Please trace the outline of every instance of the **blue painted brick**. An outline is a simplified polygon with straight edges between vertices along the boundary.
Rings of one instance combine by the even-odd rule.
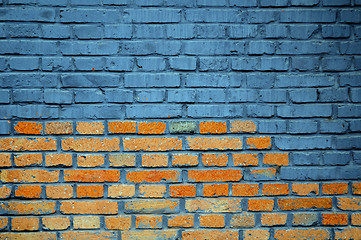
[[[270,117],[274,116],[274,106],[268,105],[248,105],[247,107],[247,111],[248,117]]]
[[[197,22],[201,23],[205,22],[224,23],[230,23],[241,22],[242,20],[242,16],[240,16],[240,12],[235,9],[188,9],[190,10],[186,10],[186,20],[190,22]]]
[[[93,58],[87,57],[77,57],[72,59],[74,59],[74,65],[76,70],[87,71],[98,70],[102,70],[104,67],[103,59],[99,57],[91,57]]]
[[[319,4],[320,0],[291,0],[291,5],[294,6],[314,6],[318,4]]]
[[[115,87],[119,86],[119,76],[110,74],[65,74],[61,76],[61,82],[63,87],[79,88],[96,87],[94,88],[101,87]]]
[[[357,70],[361,70],[361,57],[356,57],[355,55],[354,60],[354,68]]]
[[[353,23],[360,23],[361,21],[361,11],[358,9],[354,9],[356,10],[341,10],[340,13],[340,22]]]
[[[103,102],[105,98],[104,97],[103,92],[98,89],[90,89],[88,90],[77,90],[74,92],[75,96],[75,103],[98,103]]]
[[[260,90],[260,99],[262,102],[273,103],[285,103],[287,100],[287,92],[286,90],[276,89],[272,89],[268,90]]]
[[[288,0],[261,0],[260,3],[261,6],[266,7],[282,7],[287,6],[288,2]]]
[[[346,25],[330,25],[326,26],[322,26],[322,36],[325,38],[346,38],[350,37],[350,26]]]
[[[322,60],[322,65],[323,71],[340,72],[345,71],[349,69],[351,65],[351,60],[353,60],[349,57],[328,57],[323,59]]]
[[[292,68],[293,70],[304,71],[314,71],[318,69],[320,64],[319,63],[319,58],[317,57],[292,57]]]
[[[273,74],[271,73],[267,74],[251,74],[247,75],[247,86],[250,88],[271,88],[274,86],[275,78]]]
[[[215,25],[211,24],[213,25],[197,25],[196,28],[196,34],[197,38],[205,38],[209,39],[214,38],[225,38],[226,34],[226,27],[223,25]]]
[[[235,76],[230,76],[222,74],[189,74],[185,76],[185,83],[186,87],[228,87],[226,86],[235,87],[240,86],[242,79],[244,82],[244,77],[243,75],[238,78]]]
[[[103,0],[103,4],[106,5],[115,5],[119,6],[126,5],[131,2],[129,1],[131,0]]]
[[[104,36],[105,38],[118,39],[130,39],[132,36],[132,25],[128,24],[121,24],[117,25],[105,25],[104,28]]]
[[[164,58],[156,57],[148,57],[146,58],[137,58],[137,64],[138,68],[142,71],[160,71],[165,70],[166,66],[166,62]]]
[[[6,59],[4,58],[0,58],[0,71],[4,71],[7,67]]]
[[[351,156],[349,152],[328,152],[323,154],[323,159],[324,165],[333,165],[331,166],[340,165],[348,165],[351,160]]]
[[[177,41],[147,41],[143,40],[145,41],[130,41],[125,42],[125,41],[121,42],[121,51],[120,49],[121,54],[130,55],[148,55],[152,54],[169,55],[178,55],[180,51],[181,47],[181,43]]]
[[[125,82],[125,87],[137,88],[142,87],[146,88],[157,87],[179,87],[180,85],[180,76],[181,75],[172,73],[152,74],[142,74],[135,73],[131,74],[126,74],[124,78]]]
[[[230,117],[242,117],[243,115],[243,106],[242,106],[238,104],[216,105],[209,105],[211,104],[205,105],[198,104],[196,105],[189,105],[188,107],[187,116],[188,116],[192,118],[209,118]]]
[[[271,174],[265,174],[251,173],[252,170],[266,170],[266,168],[258,168],[256,169],[250,169],[245,171],[244,180],[255,182],[256,181],[272,181],[276,180],[276,176]]]
[[[264,38],[283,38],[287,37],[288,33],[287,32],[287,26],[285,25],[275,25],[269,24],[264,26]]]
[[[339,172],[337,167],[312,167],[314,168],[308,167],[283,167],[285,168],[281,168],[280,174],[280,178],[283,180],[294,180],[303,181],[307,180],[308,181],[315,180],[319,181],[320,180],[331,180],[342,179],[346,178],[341,176],[340,177]]]
[[[361,151],[354,151],[353,155],[353,159],[356,164],[361,165]]]
[[[42,30],[42,34],[43,38],[56,39],[65,39],[70,38],[71,34],[71,30],[70,26],[59,25],[57,24],[54,24],[50,25],[43,25],[41,26]]]
[[[105,67],[110,71],[130,71],[133,69],[134,63],[134,59],[130,57],[107,57],[105,60]]]
[[[258,124],[258,129],[259,133],[286,133],[286,121],[282,120],[274,120],[270,121],[259,121]]]
[[[194,6],[195,2],[194,0],[165,0],[165,5],[169,6],[184,7],[189,7]]]
[[[133,92],[128,90],[112,89],[107,89],[109,90],[105,90],[105,98],[107,102],[114,103],[129,103],[133,102]]]
[[[0,17],[0,21],[16,21],[33,22],[31,21],[38,22],[55,22],[55,9],[49,8],[25,7],[27,8],[11,8],[7,7],[6,9],[2,9],[1,12]]]
[[[360,180],[361,178],[360,176],[361,168],[360,166],[343,166],[345,167],[339,168],[340,173],[339,174],[339,179],[352,180]]]
[[[0,89],[0,103],[10,103],[10,90],[4,89]]]
[[[165,99],[165,90],[138,90],[140,91],[136,91],[135,94],[137,102],[143,102],[145,103],[150,102],[148,103],[157,102],[163,102]]]
[[[176,118],[181,116],[182,112],[181,105],[174,105],[168,104],[169,105],[164,105],[156,104],[158,105],[146,104],[148,105],[141,104],[137,105],[133,104],[134,105],[130,105],[126,106],[126,117],[129,118]]]
[[[314,33],[318,28],[318,25],[314,25],[291,25],[290,28],[290,37],[294,39],[303,39],[301,40],[309,39]]]
[[[99,26],[87,25],[84,25],[80,26],[76,26],[73,28],[75,36],[76,37],[79,39],[98,39],[102,38],[103,32],[102,28]]]
[[[23,106],[19,105],[15,105],[10,111],[12,112],[13,117],[23,118],[30,119],[38,118],[41,119],[46,119],[50,118],[55,119],[59,117],[59,110],[57,106],[34,105],[27,105]]]
[[[334,77],[326,75],[314,74],[290,74],[288,75],[277,75],[276,78],[276,86],[281,88],[298,87],[323,87],[332,86],[334,85],[336,81]]]
[[[275,140],[275,144],[278,149],[283,150],[306,150],[325,149],[330,149],[331,147],[331,137],[327,136],[315,136],[309,137],[294,136],[290,137],[276,137]]]
[[[45,71],[68,71],[72,69],[72,59],[69,57],[43,57],[42,60],[42,70]]]
[[[270,41],[251,41],[249,44],[249,51],[248,53],[253,55],[272,54],[275,52],[275,46],[274,42]]]
[[[221,102],[225,102],[226,100],[226,94],[224,90],[218,89],[203,89],[197,91],[197,98],[198,102],[202,103]]]
[[[40,5],[51,6],[66,6],[68,1],[66,0],[38,0],[38,4]]]
[[[4,87],[21,88],[37,88],[56,87],[58,84],[58,80],[56,75],[54,74],[41,74],[33,73],[11,74],[4,74],[4,73],[0,75],[0,86]]]
[[[195,70],[196,68],[196,61],[197,59],[193,57],[177,57],[173,58],[170,58],[169,61],[170,67],[175,70]]]
[[[200,63],[199,70],[202,71],[220,71],[227,70],[228,68],[229,62],[228,64],[228,59],[223,57],[200,57],[199,59]]]
[[[73,94],[71,91],[66,91],[58,89],[47,89],[45,90],[44,91],[44,102],[48,104],[72,104]]]
[[[245,42],[237,41],[238,42],[230,41],[216,41],[212,40],[214,41],[186,41],[184,44],[184,53],[188,55],[219,55],[240,54],[245,53]]]
[[[139,6],[161,6],[163,2],[163,0],[135,0],[135,4]]]
[[[0,134],[9,134],[10,132],[10,121],[8,121],[0,120]]]
[[[8,0],[8,4],[12,4],[16,5],[19,4],[35,4],[38,2],[35,0]]]
[[[176,9],[162,9],[156,8],[158,9],[127,9],[125,10],[126,16],[125,22],[142,23],[176,23],[180,22],[181,17],[180,12],[180,10]]]
[[[197,0],[197,5],[200,6],[210,6],[214,7],[219,6],[225,6],[227,5],[227,1],[225,0]]]
[[[252,89],[229,89],[227,93],[228,99],[231,102],[256,102],[258,98],[259,95],[257,91]]]
[[[148,25],[136,25],[135,28],[135,32],[134,36],[135,38],[146,39],[154,39],[165,38],[166,36],[165,31],[166,31],[164,26],[162,25],[150,25],[146,24]]]
[[[39,58],[35,57],[13,57],[9,59],[9,65],[10,69],[15,70],[35,70],[39,69]]]
[[[232,65],[231,63],[232,70],[247,71],[253,71],[259,68],[259,59],[257,58],[243,57],[240,57],[232,59]]]
[[[320,121],[320,132],[323,133],[344,133],[347,131],[348,127],[348,123],[344,121],[340,120],[322,120],[324,121]]]
[[[280,43],[278,48],[277,51],[278,54],[290,54],[294,55],[303,54],[319,54],[334,53],[338,52],[336,44],[333,42],[319,42],[315,41],[307,42],[294,42],[286,41]]]
[[[60,12],[60,22],[67,23],[118,23],[120,20],[120,15],[118,11],[116,10],[112,10],[108,9],[104,10],[92,9],[82,9],[70,8],[68,9],[61,9]]]
[[[322,154],[318,152],[293,152],[292,154],[293,164],[299,166],[305,166],[320,165],[321,162],[320,161],[322,157]]]
[[[187,89],[184,89],[180,90],[168,90],[168,102],[177,103],[182,103],[180,102],[188,103],[194,103],[196,99],[196,91],[194,90]]]
[[[124,110],[123,106],[119,105],[104,105],[100,106],[96,105],[80,104],[76,104],[78,105],[70,105],[62,106],[60,113],[60,118],[63,119],[104,119],[113,118],[120,119],[124,118]]]
[[[307,134],[316,133],[317,131],[317,121],[309,120],[304,120],[300,121],[289,121],[289,128],[288,126],[289,131],[288,132],[292,134]]]
[[[277,57],[267,58],[263,57],[261,58],[260,59],[260,64],[258,68],[258,70],[263,71],[273,71],[271,72],[278,71],[287,71],[288,69],[289,62],[288,57]]]
[[[356,54],[360,54],[361,44],[361,42],[356,42],[357,41],[353,42],[341,42],[340,45],[340,53],[343,54],[349,54],[351,55]]]
[[[24,89],[20,90],[14,90],[13,94],[13,98],[14,102],[42,102],[43,98],[43,94],[41,90],[35,89]]]
[[[355,88],[351,89],[351,101],[354,102],[361,102],[361,88]]]
[[[276,11],[264,10],[250,10],[246,11],[248,12],[247,18],[245,22],[252,23],[270,23],[275,21],[276,19]]]
[[[27,55],[55,55],[57,52],[57,46],[55,41],[51,41],[31,40],[0,40],[0,45],[2,46],[0,49],[0,54],[6,54]]]
[[[78,41],[74,41],[70,42],[60,42],[60,49],[63,55],[112,55],[118,53],[119,43],[114,41],[98,42],[93,42],[88,41],[84,42]]]
[[[360,149],[361,147],[361,137],[357,136],[337,136],[336,139],[336,149],[343,149],[347,150],[352,149]]]
[[[4,24],[0,24],[0,38],[5,38],[7,34],[6,25]]]
[[[302,89],[298,90],[293,90],[289,91],[290,100],[295,103],[296,103],[315,102],[317,99],[317,90],[315,89]]]
[[[100,0],[86,1],[88,0],[70,0],[70,5],[74,6],[78,5],[83,6],[93,6],[100,5]]]
[[[319,105],[313,104],[309,104],[307,105],[295,105],[285,106],[287,105],[279,106],[277,108],[277,114],[279,117],[286,118],[298,118],[303,117],[307,118],[318,117],[330,117],[332,114],[332,106],[327,104]]]
[[[166,26],[166,30],[167,38],[172,39],[190,39],[195,37],[195,26],[192,24],[171,24],[173,25],[168,25]]]
[[[345,74],[341,74],[340,77],[340,85],[343,86],[353,86],[353,87],[357,86],[361,86],[361,82],[360,80],[361,74],[355,73],[350,73],[352,74],[347,73]]]
[[[40,32],[39,25],[37,24],[18,24],[12,25],[14,24],[8,24],[6,30],[7,30],[7,34],[12,38],[22,37],[27,38],[38,37],[40,36]]]
[[[342,118],[353,117],[361,117],[361,105],[344,105],[342,106],[338,106],[338,117]]]
[[[294,23],[298,22],[305,23],[311,22],[320,23],[326,23],[335,22],[336,20],[336,11],[334,10],[328,9],[324,9],[320,10],[316,9],[308,10],[303,10],[302,11],[296,10],[287,10],[283,11],[280,15],[280,22],[285,23]]]
[[[231,6],[246,7],[253,7],[257,6],[257,0],[240,1],[238,1],[240,0],[230,0],[230,4]]]
[[[249,38],[253,38],[257,36],[258,26],[256,25],[237,25],[235,26],[230,26],[229,29],[229,34],[230,38],[236,39]]]
[[[348,89],[346,88],[340,88],[338,89],[322,89],[318,90],[319,94],[319,101],[322,102],[342,102],[347,101],[348,97]]]
[[[359,27],[355,27],[354,29],[356,38],[360,39],[361,37],[361,26]]]

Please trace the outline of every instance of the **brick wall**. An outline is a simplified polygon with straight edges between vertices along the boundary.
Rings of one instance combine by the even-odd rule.
[[[210,240],[225,239],[361,239],[361,17],[361,0],[66,0],[0,0],[0,239],[109,239],[206,239]]]

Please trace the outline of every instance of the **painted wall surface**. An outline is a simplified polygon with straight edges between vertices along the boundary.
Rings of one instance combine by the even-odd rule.
[[[185,239],[247,239],[361,239],[361,0],[0,0],[0,239]]]

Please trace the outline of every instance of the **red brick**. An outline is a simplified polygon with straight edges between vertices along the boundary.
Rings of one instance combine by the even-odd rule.
[[[0,199],[2,199],[9,198],[11,193],[11,188],[7,186],[4,186],[4,185],[0,187]]]
[[[168,227],[173,228],[189,228],[194,226],[194,222],[193,215],[173,215],[168,217]]]
[[[173,154],[172,163],[173,166],[197,166],[198,164],[198,159],[197,155],[183,154]]]
[[[323,194],[332,195],[347,194],[348,192],[348,183],[323,183],[323,184],[322,188]]]
[[[39,220],[38,218],[30,217],[17,217],[11,219],[11,230],[14,231],[35,231],[39,229]]]
[[[116,232],[98,231],[83,231],[85,232],[79,231],[68,231],[60,233],[60,239],[69,240],[87,240],[91,239],[102,240],[117,239],[117,234]]]
[[[76,126],[76,129],[79,134],[85,134],[89,135],[93,134],[95,135],[99,135],[104,133],[104,124],[101,122],[78,122]]]
[[[289,199],[278,199],[278,203],[279,209],[284,210],[308,209],[318,208],[319,209],[331,209],[332,207],[332,199],[330,198],[299,198],[291,199],[287,198]]]
[[[126,171],[126,178],[128,182],[137,183],[147,182],[150,183],[157,183],[162,181],[169,182],[179,182],[181,176],[179,171],[171,170],[166,170],[160,171],[162,170],[152,171],[141,171],[137,170],[139,171]]]
[[[357,226],[361,226],[361,213],[353,213],[351,216],[351,224]]]
[[[169,188],[169,195],[172,197],[194,197],[196,194],[196,187],[193,185],[170,185]]]
[[[16,132],[21,134],[36,135],[42,134],[43,130],[43,127],[41,123],[33,122],[17,122],[17,123],[14,128]]]
[[[47,198],[56,199],[68,199],[73,197],[73,187],[70,185],[58,185],[50,186],[52,185],[47,185],[46,188],[46,194]]]
[[[331,239],[330,234],[327,230],[323,229],[283,229],[281,230],[275,230],[275,234],[273,238],[281,240],[302,239],[309,239],[320,240]]]
[[[183,231],[182,234],[182,240],[191,240],[198,239],[217,240],[221,239],[232,240],[238,240],[239,236],[238,231],[232,230],[226,230],[222,231],[216,230],[194,230],[190,231]]]
[[[235,166],[257,166],[258,164],[258,159],[257,154],[247,154],[241,153],[243,154],[233,154],[233,162]]]
[[[166,124],[163,122],[139,122],[138,125],[138,134],[164,134],[166,129]]]
[[[255,196],[259,195],[259,188],[258,184],[233,184],[232,187],[232,195],[235,196]]]
[[[41,196],[42,189],[40,185],[19,185],[21,186],[17,186],[17,188],[15,191],[15,195],[16,197],[31,198],[40,198]]]
[[[8,224],[8,218],[4,217],[0,217],[0,230],[2,230],[6,228]]]
[[[247,144],[250,149],[267,149],[271,148],[271,138],[269,137],[249,137],[251,138],[247,138]]]
[[[42,164],[42,154],[23,154],[19,155],[15,155],[14,157],[14,160],[15,166],[21,167],[28,166],[38,166]]]
[[[316,213],[296,213],[294,214],[293,215],[293,225],[296,226],[311,226],[317,223],[318,221],[318,217]]]
[[[242,148],[242,142],[241,138],[231,137],[233,138],[227,137],[187,137],[186,139],[188,143],[189,149],[194,150],[241,150]]]
[[[57,148],[57,142],[55,139],[47,138],[30,138],[32,139],[24,138],[0,138],[0,150],[9,151],[49,151],[56,150]]]
[[[69,167],[72,166],[72,155],[70,154],[47,154],[45,157],[45,162],[46,166],[50,167],[51,166],[65,166]]]
[[[39,215],[50,214],[55,212],[55,202],[47,201],[8,201],[6,202],[1,202],[0,205],[0,212],[1,210],[2,214],[17,215]]]
[[[264,182],[262,191],[263,195],[270,196],[288,195],[289,193],[289,191],[288,184],[279,184],[265,183]]]
[[[145,167],[167,167],[168,163],[168,155],[164,154],[146,154],[142,155],[142,166]]]
[[[268,240],[270,235],[269,230],[259,229],[251,229],[249,230],[245,230],[244,233],[244,240],[255,240],[253,239],[262,240]]]
[[[33,232],[29,233],[0,233],[0,239],[23,240],[33,239],[52,240],[56,240],[57,238],[56,233],[40,232]]]
[[[218,134],[227,133],[227,126],[226,122],[221,122],[208,121],[204,122],[200,122],[199,125],[199,132],[202,134]]]
[[[0,168],[9,167],[11,167],[11,154],[5,153],[0,153]]]
[[[74,216],[73,219],[73,229],[99,229],[100,227],[100,220],[99,216]]]
[[[230,131],[233,133],[254,133],[256,130],[256,126],[254,122],[250,121],[232,121]]]
[[[140,185],[139,188],[140,197],[149,198],[163,198],[166,192],[166,186],[164,185]]]
[[[227,166],[228,160],[228,156],[225,154],[202,154],[202,162],[204,166]]]
[[[103,138],[84,138],[80,139],[68,138],[66,139],[62,139],[62,149],[66,151],[72,150],[77,152],[90,151],[94,152],[101,151],[118,151],[120,150],[119,146],[120,142],[118,138],[109,138],[111,139]]]
[[[169,138],[163,137],[164,138],[156,137],[150,137],[148,138],[123,138],[123,146],[125,151],[141,151],[139,150],[148,151],[161,151],[178,150],[182,150],[182,140],[176,137],[167,137]]]
[[[93,215],[100,214],[117,214],[118,212],[118,206],[117,202],[113,201],[103,200],[96,200],[92,201],[62,201],[60,207],[60,211],[64,214],[95,214]]]
[[[298,195],[303,196],[307,196],[312,194],[319,195],[319,184],[317,183],[293,183],[292,186],[292,191]]]
[[[115,133],[113,134],[119,133],[117,134],[132,133],[136,133],[136,122],[132,121],[114,121],[108,123],[109,131],[109,133]]]
[[[157,199],[133,199],[126,202],[125,203],[125,212],[130,213],[139,213],[143,214],[152,213],[174,213],[179,212],[179,204],[180,206],[179,200]]]
[[[215,181],[219,182],[238,181],[242,179],[242,170],[228,169],[226,170],[189,170],[188,173],[188,178],[190,181],[199,182],[211,182]]]
[[[231,221],[231,227],[235,228],[246,227],[255,227],[255,215],[250,213],[243,213],[241,214],[233,215]]]
[[[361,183],[353,183],[352,186],[352,193],[355,195],[361,195]]]
[[[220,213],[224,213],[229,212],[227,213],[241,212],[242,208],[241,204],[242,200],[239,198],[235,199],[227,198],[211,198],[213,199],[207,198],[209,199],[187,199],[185,204],[185,208],[187,212],[207,212]]]
[[[78,185],[77,188],[77,197],[80,198],[100,198],[104,196],[104,192],[103,185]]]
[[[348,198],[344,197],[346,198],[337,198],[337,206],[339,209],[346,210],[361,210],[361,199],[357,198]]]
[[[325,213],[323,214],[322,215],[322,224],[325,225],[330,225],[334,226],[339,225],[347,225],[348,223],[348,214],[336,213]]]
[[[287,219],[287,214],[269,213],[263,213],[261,217],[261,222],[262,226],[281,226],[286,225]]]
[[[73,132],[73,127],[71,122],[47,122],[49,123],[45,123],[45,133],[49,135],[57,135],[68,134],[72,134]]]
[[[229,188],[228,184],[204,184],[203,187],[203,196],[206,197],[215,197],[224,196],[228,196]]]
[[[123,240],[132,240],[136,239],[140,240],[157,239],[176,239],[178,234],[178,231],[174,230],[143,230],[141,231],[124,231],[121,233],[122,239]]]
[[[274,200],[270,199],[249,199],[248,202],[248,210],[251,211],[272,211],[274,207]]]
[[[269,178],[271,179],[275,177],[276,173],[276,169],[272,168],[268,168],[266,169],[259,169],[251,170],[251,174],[255,179],[259,179],[259,178],[261,179],[265,177]]]
[[[109,157],[110,166],[115,167],[134,167],[135,165],[135,155],[133,154],[110,154]]]
[[[161,229],[162,227],[162,216],[160,215],[138,215],[140,216],[136,216],[136,228],[145,229],[149,228],[152,229]]]
[[[133,185],[116,185],[112,184],[112,185],[108,187],[108,197],[111,198],[129,198],[134,196],[135,194],[135,186]]]
[[[42,220],[43,225],[43,229],[48,230],[65,230],[69,228],[70,226],[70,220],[68,217],[56,216],[58,217],[52,216],[50,217],[43,217]]]
[[[131,216],[106,216],[105,219],[105,225],[107,229],[114,230],[126,230],[131,228]]]
[[[287,153],[270,153],[268,154],[264,154],[263,157],[263,163],[266,164],[271,165],[284,166],[289,165],[289,154]]]
[[[102,155],[78,155],[77,160],[77,165],[80,167],[95,167],[100,166],[104,164],[104,156]]]
[[[361,229],[359,228],[346,228],[341,230],[339,229],[335,229],[335,239],[345,239],[350,240],[348,239],[356,240],[360,240],[361,238]]]
[[[118,182],[120,178],[120,172],[117,170],[80,170],[76,169],[78,170],[64,170],[64,181],[67,182]]]
[[[214,214],[209,214],[207,215],[201,215],[199,218],[199,223],[201,227],[216,228],[223,228],[225,225],[225,220],[224,215]]]
[[[36,170],[1,170],[0,174],[1,178],[1,181],[5,182],[20,183],[34,183],[41,182],[45,183],[52,182],[58,182],[59,178],[59,171]]]

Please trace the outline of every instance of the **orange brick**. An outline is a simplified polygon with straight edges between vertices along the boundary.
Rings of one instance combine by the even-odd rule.
[[[199,125],[199,132],[202,134],[218,134],[227,133],[227,126],[226,122],[221,122],[208,121],[204,122],[200,122]]]
[[[11,154],[3,153],[1,153],[0,156],[0,168],[9,167],[11,167]]]
[[[238,231],[230,230],[218,231],[220,230],[193,230],[191,231],[183,231],[182,234],[182,240],[190,240],[199,239],[216,240],[220,239],[233,240],[238,240],[239,236]]]
[[[162,170],[154,171],[141,171],[137,170],[139,171],[127,171],[126,174],[126,178],[128,182],[137,183],[147,182],[150,183],[157,183],[162,181],[169,182],[179,182],[181,176],[179,171],[172,170],[168,170],[160,171]]]
[[[114,121],[108,123],[109,131],[109,133],[115,133],[113,134],[120,133],[118,134],[131,133],[136,133],[136,122],[132,121]]]
[[[263,214],[262,213],[261,220],[262,226],[281,226],[286,224],[287,218],[287,214],[268,213],[267,213]]]
[[[45,157],[45,162],[46,166],[72,166],[72,155],[70,154],[47,154]]]
[[[20,183],[31,183],[42,182],[46,183],[51,182],[58,182],[59,178],[59,171],[34,170],[2,170],[0,173],[1,181],[5,182]]]
[[[80,167],[95,167],[100,166],[104,164],[104,156],[102,155],[78,155],[77,160],[77,165]]]
[[[131,154],[110,154],[109,157],[110,166],[115,167],[134,167],[135,165],[135,155]]]
[[[100,227],[100,218],[97,216],[74,216],[73,221],[73,228],[76,229],[99,229]]]
[[[76,129],[79,134],[84,134],[91,135],[89,134],[99,135],[104,133],[104,124],[101,122],[78,122],[76,126]]]
[[[227,137],[187,137],[186,139],[188,143],[189,149],[194,150],[241,150],[242,148],[242,142],[241,138],[231,137],[233,138]]]
[[[353,213],[351,216],[351,223],[352,225],[361,226],[361,213]]]
[[[15,165],[19,167],[30,166],[38,166],[42,164],[42,154],[23,154],[19,155],[15,155],[14,157],[14,161]]]
[[[6,228],[8,224],[8,218],[4,217],[0,217],[0,230],[2,230]]]
[[[139,122],[138,125],[138,134],[164,134],[166,129],[166,124],[163,122]]]
[[[170,185],[169,188],[169,193],[171,197],[194,197],[196,194],[196,187],[193,185]]]
[[[276,173],[276,169],[272,168],[268,168],[266,169],[259,169],[251,170],[251,176],[252,174],[255,179],[261,179],[265,177],[272,179],[275,177]]]
[[[238,181],[243,178],[242,177],[242,170],[228,169],[226,170],[189,170],[188,173],[188,178],[190,181],[199,182],[211,182],[215,181],[219,182]]]
[[[322,188],[323,194],[332,195],[347,194],[348,192],[348,184],[346,183],[323,183],[323,184]]]
[[[251,138],[247,138],[247,144],[250,149],[269,149],[271,146],[271,138],[269,137],[249,137]]]
[[[143,230],[139,231],[124,231],[121,233],[122,239],[123,240],[143,239],[145,240],[150,239],[177,239],[178,233],[178,231],[174,230]]]
[[[135,186],[133,185],[112,185],[108,187],[108,197],[111,198],[129,198],[134,196],[135,194]]]
[[[235,166],[257,166],[258,164],[258,159],[257,154],[233,154],[233,162]]]
[[[41,123],[33,122],[18,122],[14,128],[17,133],[23,134],[34,135],[38,135],[42,133],[43,131],[43,127]]]
[[[227,166],[228,160],[228,156],[225,154],[202,154],[202,162],[204,166]]]
[[[68,138],[66,139],[62,139],[62,149],[66,151],[72,150],[77,152],[90,151],[94,152],[101,151],[118,151],[120,150],[119,146],[120,142],[118,138],[113,138],[109,139],[105,138],[86,138],[80,139]]]
[[[77,197],[80,198],[99,198],[103,197],[104,193],[103,185],[78,185],[77,188]]]
[[[328,230],[322,229],[284,229],[280,230],[275,230],[275,233],[274,238],[279,240],[292,239],[315,239],[319,240],[324,239],[331,239]]]
[[[78,170],[64,170],[64,181],[69,182],[118,182],[120,178],[120,172],[117,170],[80,170],[76,169]]]
[[[318,217],[316,213],[296,213],[294,214],[293,215],[293,225],[296,226],[311,226],[317,223],[318,221]]]
[[[39,215],[50,214],[55,212],[56,203],[55,202],[45,201],[7,201],[5,202],[0,202],[0,210],[2,214],[9,215]]]
[[[230,131],[233,133],[252,133],[256,131],[256,126],[254,122],[250,121],[232,121]]]
[[[228,184],[204,184],[203,187],[203,196],[206,197],[215,197],[224,196],[228,196],[229,188]]]
[[[51,216],[53,217],[43,217],[42,220],[43,225],[43,229],[48,230],[65,230],[69,228],[70,226],[70,221],[68,217],[64,217],[60,216],[55,217]]]
[[[198,159],[197,155],[183,154],[173,154],[172,163],[173,166],[197,166],[198,164]]]
[[[235,196],[255,196],[259,195],[259,188],[258,184],[233,184],[232,187],[232,195]]]
[[[139,150],[148,151],[161,151],[178,150],[182,150],[182,140],[176,137],[161,138],[159,137],[152,137],[148,138],[123,138],[123,146],[125,151],[141,151]]]
[[[15,195],[16,197],[31,198],[40,198],[41,196],[42,189],[40,185],[19,185],[21,186],[17,186],[17,188],[15,191]]]
[[[348,239],[356,240],[360,240],[361,238],[361,229],[359,228],[345,228],[341,230],[339,229],[335,229],[335,239],[345,239],[350,240]]]
[[[39,239],[56,240],[57,238],[56,233],[43,232],[39,232],[21,233],[8,233],[4,232],[6,233],[0,233],[0,239],[14,239],[18,240],[35,239]]]
[[[274,200],[270,199],[249,199],[248,202],[248,210],[251,211],[272,211],[274,206]]]
[[[105,225],[107,229],[114,230],[126,230],[131,228],[131,216],[106,216],[105,219]]]
[[[266,164],[273,165],[284,166],[289,165],[289,154],[287,153],[271,153],[267,154],[264,154],[263,157],[263,163]]]
[[[149,198],[163,198],[166,192],[166,186],[164,185],[140,185],[139,188],[140,197]]]
[[[243,232],[244,236],[243,240],[252,240],[256,239],[259,240],[268,240],[270,235],[269,231],[268,230],[260,229],[249,229],[251,230],[246,230]]]
[[[311,195],[312,194],[319,195],[319,184],[317,183],[293,183],[292,186],[292,191],[298,195],[303,196]]]
[[[115,232],[101,231],[66,231],[60,233],[60,239],[72,240],[76,239],[77,240],[87,240],[91,239],[102,240],[116,239],[117,238],[117,234]]]
[[[262,191],[263,195],[272,196],[284,195],[288,195],[289,193],[289,191],[288,184],[269,184],[265,183],[264,185],[263,183],[263,189]]]
[[[73,127],[71,122],[47,122],[49,123],[45,123],[45,133],[49,135],[55,135],[68,134],[72,134],[73,132]]]
[[[160,215],[138,215],[140,216],[136,216],[136,228],[144,229],[148,228],[155,229],[161,229],[162,227],[162,216]]]
[[[361,210],[361,199],[357,198],[348,198],[344,197],[346,198],[337,198],[337,207],[342,210]]]
[[[64,214],[95,214],[93,215],[100,214],[117,214],[118,212],[118,206],[117,202],[105,200],[95,200],[93,201],[63,201],[61,202],[60,211]]]
[[[323,214],[322,215],[322,224],[325,225],[333,225],[331,226],[340,225],[347,225],[348,223],[348,214],[334,213],[325,213]]]
[[[19,217],[15,218],[12,218],[11,223],[11,227],[12,231],[35,231],[39,229],[39,220],[38,218],[28,217]]]
[[[11,188],[7,186],[1,186],[0,189],[0,199],[2,199],[9,198],[11,193]]]
[[[47,198],[56,199],[68,199],[73,197],[73,187],[70,185],[54,185],[56,186],[47,185],[46,188],[46,194]]]
[[[221,213],[231,213],[242,212],[242,208],[241,203],[242,203],[242,199],[238,198],[234,199],[228,198],[210,198],[206,199],[187,199],[185,204],[185,208],[187,212],[200,212]]]
[[[146,154],[142,155],[142,166],[145,167],[166,167],[168,164],[168,155],[164,154]]]
[[[255,218],[254,214],[248,213],[243,213],[241,214],[233,215],[231,221],[231,227],[237,227],[235,228],[244,227],[255,227]]]
[[[132,199],[125,202],[125,212],[130,213],[139,213],[143,214],[152,213],[174,213],[179,212],[179,200],[157,199]]]
[[[361,195],[361,183],[353,183],[352,186],[352,193],[355,195]]]
[[[208,215],[201,215],[199,218],[199,223],[201,227],[216,228],[221,228],[225,226],[225,219],[223,215],[215,214],[210,214]]]
[[[168,227],[172,228],[180,228],[184,227],[185,228],[189,228],[194,226],[194,222],[193,215],[174,215],[168,217]]]
[[[296,198],[294,199],[278,199],[278,203],[279,209],[284,210],[309,209],[315,208],[322,209],[331,209],[332,207],[332,199],[330,198]]]
[[[25,138],[0,138],[0,150],[9,151],[49,151],[56,150],[57,148],[57,142],[55,139],[47,138],[33,138],[29,139]]]

